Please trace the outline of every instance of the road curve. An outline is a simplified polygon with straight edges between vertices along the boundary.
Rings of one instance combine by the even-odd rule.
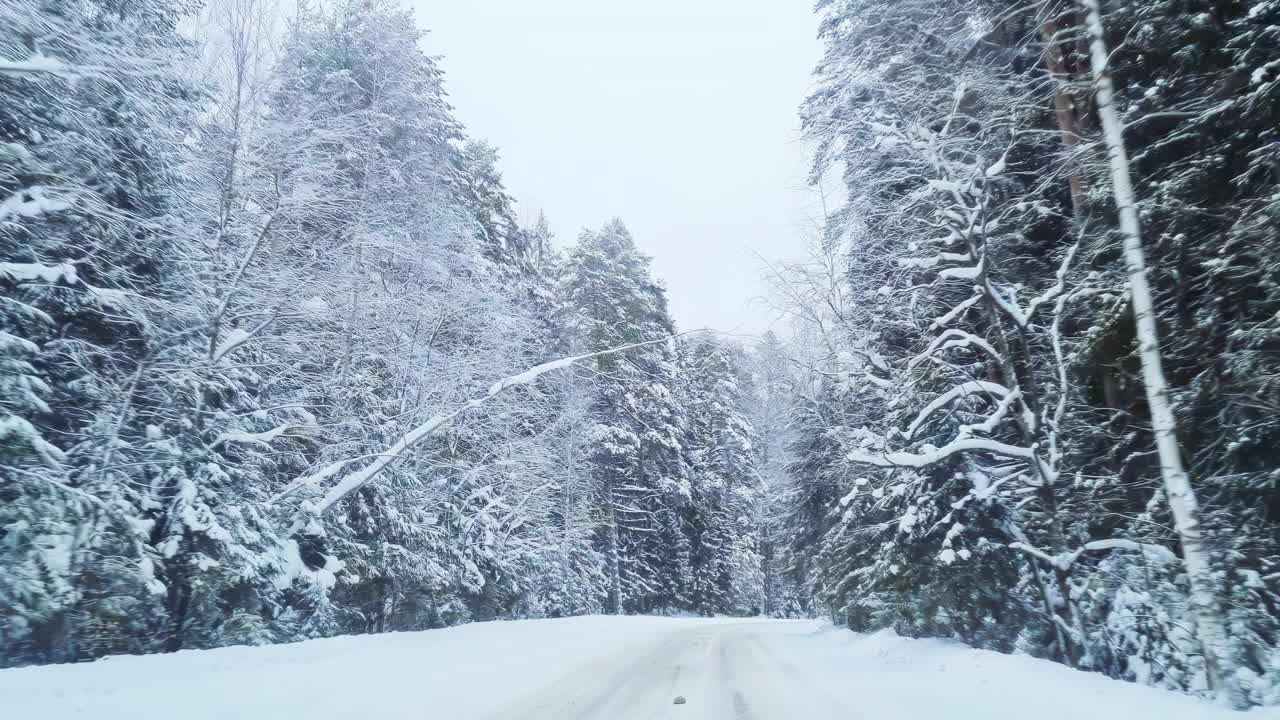
[[[563,679],[497,714],[491,720],[856,720],[856,714],[809,684],[773,651],[773,642],[785,636],[794,641],[796,624],[784,622],[723,623],[701,624],[662,635],[643,649],[580,668]],[[675,697],[685,697],[685,704],[674,704]]]

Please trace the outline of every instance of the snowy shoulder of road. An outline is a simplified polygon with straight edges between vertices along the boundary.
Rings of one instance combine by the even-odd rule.
[[[482,623],[435,631],[344,637],[265,647],[239,647],[161,655],[112,657],[90,663],[0,670],[0,707],[5,717],[50,719],[90,717],[100,720],[184,719],[381,718],[644,718],[808,719],[985,720],[1017,714],[1044,720],[1122,718],[1126,720],[1215,720],[1242,716],[1192,698],[1108,679],[1023,656],[1008,656],[941,641],[903,639],[889,632],[861,636],[813,621],[757,621],[622,617],[586,617],[569,619]],[[1250,720],[1280,718],[1280,710],[1273,708],[1247,714]]]

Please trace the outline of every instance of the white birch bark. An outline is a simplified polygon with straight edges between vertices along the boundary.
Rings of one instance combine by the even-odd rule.
[[[1160,352],[1158,329],[1147,272],[1134,191],[1123,136],[1123,127],[1115,103],[1114,87],[1108,69],[1108,54],[1098,0],[1078,0],[1087,12],[1086,23],[1090,46],[1091,65],[1096,85],[1098,115],[1102,126],[1128,271],[1130,296],[1135,317],[1143,376],[1164,486],[1183,550],[1183,558],[1190,584],[1189,599],[1196,612],[1207,678],[1211,689],[1220,694],[1229,694],[1226,682],[1230,674],[1225,666],[1224,625],[1214,597],[1210,557],[1204,545],[1198,502],[1183,463]]]

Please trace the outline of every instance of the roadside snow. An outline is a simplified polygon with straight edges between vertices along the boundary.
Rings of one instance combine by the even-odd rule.
[[[345,637],[266,647],[241,647],[163,655],[111,657],[94,663],[0,670],[0,714],[7,718],[126,720],[243,720],[381,718],[430,718],[466,720],[525,714],[535,709],[526,700],[552,693],[565,699],[602,693],[625,711],[645,693],[610,693],[621,682],[652,684],[664,707],[670,707],[668,660],[685,666],[686,677],[699,677],[699,663],[721,663],[732,672],[719,690],[754,703],[759,697],[792,697],[789,702],[751,704],[752,718],[791,717],[805,701],[823,707],[847,707],[866,720],[988,720],[1013,716],[1049,720],[1175,720],[1280,719],[1277,707],[1242,715],[1191,698],[1076,671],[1046,661],[975,650],[950,642],[903,639],[889,632],[861,636],[813,621],[772,622],[634,617],[585,617],[573,619],[480,623],[438,631]],[[692,686],[688,708],[709,708]],[[707,638],[726,651],[708,652]],[[680,717],[701,717],[690,710]]]
[[[443,630],[341,637],[262,647],[235,647],[144,656],[116,656],[89,663],[0,670],[0,717],[15,720],[60,720],[64,718],[92,718],[96,720],[349,720],[353,718],[434,718],[442,720],[481,718],[504,709],[513,699],[531,695],[585,665],[615,653],[640,654],[674,630],[695,621],[664,618],[596,616],[555,620],[477,623]]]
[[[1043,720],[1265,720],[1280,719],[1280,708],[1256,709],[1251,713],[1239,713],[1187,696],[1111,679],[1099,674],[1074,670],[1049,661],[970,648],[955,642],[904,638],[889,630],[864,636],[826,626],[776,639],[772,644],[775,655],[816,686],[859,711],[858,718],[909,720],[991,720],[995,718],[1023,718]]]

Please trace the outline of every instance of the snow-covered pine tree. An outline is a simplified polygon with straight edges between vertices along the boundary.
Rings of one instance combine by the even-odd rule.
[[[687,387],[684,408],[688,414],[688,438],[686,445],[691,473],[691,499],[685,514],[690,543],[690,576],[689,601],[693,609],[704,614],[760,614],[763,604],[763,577],[759,548],[759,524],[760,478],[753,449],[755,432],[745,414],[749,380],[741,365],[741,355],[712,337],[695,337],[687,341],[683,357]]]
[[[686,605],[687,548],[681,548],[685,538],[679,520],[691,494],[682,441],[686,420],[676,402],[675,385],[678,376],[675,345],[657,344],[625,357],[609,356],[593,363],[595,395],[590,414],[593,427],[588,438],[591,469],[604,519],[601,538],[610,580],[608,609],[615,613],[682,607]],[[651,277],[648,258],[640,252],[627,228],[616,219],[597,231],[585,231],[569,254],[561,284],[563,321],[575,352],[587,352],[669,336],[673,329],[663,288]]]
[[[475,220],[477,236],[486,256],[495,264],[513,269],[523,254],[520,242],[523,236],[515,218],[514,201],[506,191],[498,166],[499,154],[497,149],[486,142],[468,141],[458,154],[458,176],[461,187],[459,191]]]
[[[66,463],[47,476],[14,472],[24,480],[6,507],[20,507],[30,501],[46,504],[46,523],[58,523],[59,511],[42,500],[50,491],[73,494],[90,511],[79,515],[73,527],[31,526],[36,535],[16,546],[43,553],[44,560],[6,556],[24,566],[40,561],[45,589],[29,588],[21,615],[31,616],[29,654],[5,655],[14,659],[74,659],[113,651],[157,649],[172,633],[166,616],[182,604],[181,592],[154,550],[175,503],[187,498],[190,478],[204,469],[184,462],[181,448],[201,443],[183,424],[190,388],[183,373],[197,357],[189,330],[206,300],[186,259],[196,254],[176,219],[175,207],[184,190],[179,171],[198,105],[185,66],[194,50],[176,31],[187,4],[86,2],[18,2],[5,5],[0,90],[5,97],[0,126],[8,160],[4,163],[0,226],[6,312],[39,377],[48,385],[48,411],[24,418],[35,429],[28,442],[41,440],[66,451]],[[38,598],[60,586],[57,600]]]
[[[757,506],[762,602],[761,612],[767,616],[788,617],[798,615],[805,602],[804,593],[787,570],[795,563],[790,553],[791,545],[782,520],[786,506],[783,499],[789,485],[787,469],[793,461],[790,450],[794,435],[790,420],[795,396],[796,368],[790,361],[787,349],[776,334],[769,330],[750,351],[744,361],[746,371],[750,374],[750,392],[746,400],[746,414],[756,432],[756,441],[753,445],[754,462],[761,478],[761,486]]]

